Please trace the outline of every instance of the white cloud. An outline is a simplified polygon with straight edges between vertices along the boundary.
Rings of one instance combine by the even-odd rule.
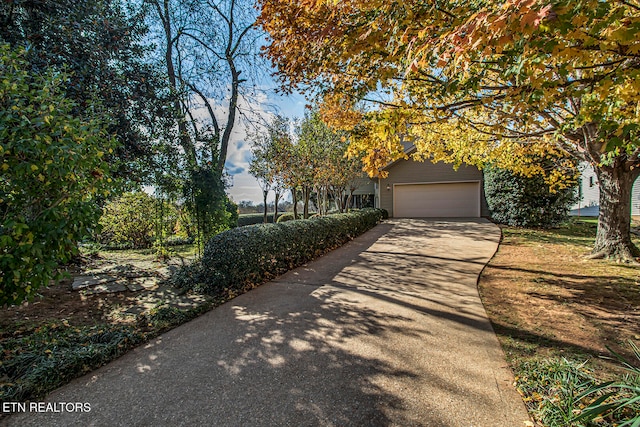
[[[275,111],[287,117],[302,117],[304,113],[305,101],[301,95],[282,96],[275,94],[274,89],[266,88],[251,99],[240,97],[238,101],[238,108],[241,114],[237,115],[235,124],[230,139],[225,166],[227,173],[232,176],[232,186],[227,190],[235,202],[239,202],[243,200],[248,200],[259,204],[263,199],[262,192],[257,181],[248,171],[251,158],[251,145],[247,140],[247,135],[249,128],[253,131],[260,128],[262,124],[269,122]],[[221,104],[212,99],[210,102],[217,117],[226,119],[226,104]],[[205,121],[208,116],[206,108],[202,107],[194,111],[194,116]],[[272,192],[267,200],[273,200]]]
[[[247,139],[247,125],[238,119],[233,131],[228,149],[227,158],[225,165],[228,173],[232,176],[232,186],[228,190],[234,201],[250,200],[257,204],[262,202],[262,192],[257,181],[248,171],[251,158],[251,146]],[[301,117],[304,113],[304,99],[298,95],[286,97],[272,95],[268,97],[264,96],[252,101],[250,106],[248,100],[243,98],[239,100],[239,108],[244,114],[245,121],[252,123],[251,127],[268,121],[273,115],[274,106],[282,114],[288,117]],[[273,194],[269,193],[268,201],[273,201]]]

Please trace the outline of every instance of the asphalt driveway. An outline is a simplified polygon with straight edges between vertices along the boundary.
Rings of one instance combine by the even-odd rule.
[[[500,230],[485,220],[443,220],[395,219],[382,224],[342,248],[235,299],[133,351],[110,364],[55,391],[46,400],[51,403],[72,402],[89,404],[90,412],[27,413],[10,417],[7,422],[13,426],[117,426],[420,426],[456,426],[519,427],[529,420],[524,405],[512,385],[513,379],[477,293],[477,277],[498,246]]]

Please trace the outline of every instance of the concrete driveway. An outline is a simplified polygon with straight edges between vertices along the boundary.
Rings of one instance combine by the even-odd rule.
[[[513,379],[477,293],[477,277],[498,246],[501,231],[486,220],[443,220],[395,219],[383,223],[342,248],[257,289],[245,294],[129,353],[114,362],[51,393],[47,402],[86,402],[91,406],[88,413],[29,413],[10,417],[7,424],[15,426],[86,425],[109,426],[454,426],[519,427],[529,420],[521,399],[513,387]]]

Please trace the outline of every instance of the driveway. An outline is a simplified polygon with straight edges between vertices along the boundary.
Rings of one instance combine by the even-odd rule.
[[[167,426],[454,426],[519,427],[529,420],[524,405],[512,385],[513,379],[480,300],[476,287],[478,275],[497,248],[501,231],[486,220],[441,220],[397,219],[384,222],[342,248],[235,299],[133,351],[110,364],[55,391],[48,398],[48,402],[87,402],[91,412],[23,414],[8,418],[9,425],[20,426],[78,425]]]

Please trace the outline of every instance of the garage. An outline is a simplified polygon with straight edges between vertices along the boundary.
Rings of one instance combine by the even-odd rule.
[[[393,184],[393,217],[481,217],[481,199],[480,182],[448,182],[446,183]]]

